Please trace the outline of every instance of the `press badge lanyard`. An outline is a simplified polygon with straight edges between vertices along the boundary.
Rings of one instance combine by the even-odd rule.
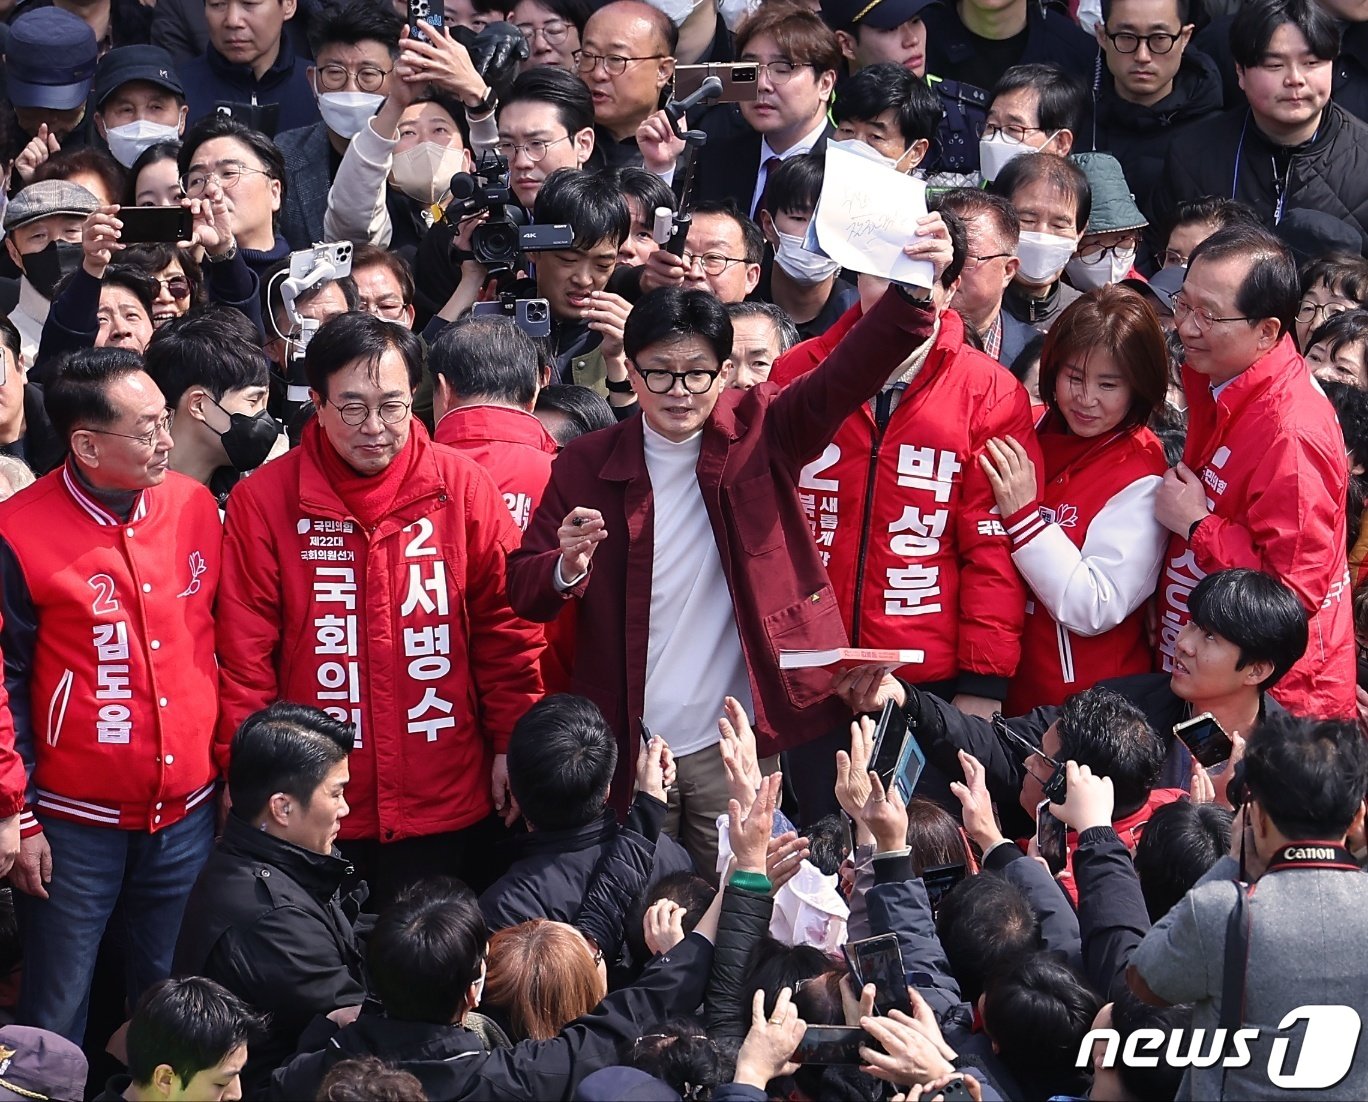
[[[1281,182],[1279,181],[1276,158],[1273,159],[1273,181],[1277,196],[1274,215],[1274,225],[1280,223],[1283,215],[1292,168],[1291,157]],[[1251,112],[1247,111],[1242,128],[1235,158],[1230,197],[1232,201],[1236,200],[1241,161]],[[1319,134],[1319,127],[1310,140],[1313,143]]]

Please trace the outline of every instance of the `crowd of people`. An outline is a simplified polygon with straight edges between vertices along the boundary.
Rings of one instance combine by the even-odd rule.
[[[0,0],[5,105],[0,106],[0,653],[0,1098],[107,1099],[1096,1099],[1368,1098],[1363,939],[1368,835],[1368,7],[1345,0],[199,0]],[[863,157],[871,182],[925,184],[926,209],[883,212],[912,277],[825,251],[839,155]],[[711,74],[723,91],[678,107]]]

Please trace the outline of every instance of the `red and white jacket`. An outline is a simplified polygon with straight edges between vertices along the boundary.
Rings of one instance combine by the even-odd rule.
[[[218,705],[213,606],[219,582],[222,529],[214,497],[196,481],[170,471],[162,484],[141,492],[127,521],[122,521],[86,491],[68,463],[0,505],[0,574],[4,591],[3,647],[16,742],[30,776],[24,835],[40,830],[34,814],[111,828],[155,832],[174,824],[213,793],[217,772],[211,752]]]
[[[1026,588],[1011,561],[1009,542],[990,486],[977,460],[989,438],[1011,435],[1023,442],[1039,465],[1027,392],[999,363],[966,345],[960,316],[948,309],[924,364],[903,393],[881,433],[869,402],[844,422],[821,456],[802,470],[798,489],[854,647],[923,649],[924,662],[903,667],[898,675],[917,684],[958,678],[958,691],[1000,698],[1018,664]],[[777,362],[770,379],[786,386],[815,358],[805,341]]]
[[[1004,523],[1013,542],[1012,558],[1031,591],[1022,638],[1022,658],[1007,698],[1005,715],[1021,715],[1040,705],[1056,705],[1103,679],[1151,671],[1152,651],[1145,629],[1145,605],[1154,593],[1169,533],[1155,519],[1154,500],[1167,465],[1161,443],[1143,425],[1090,440],[1067,433],[1058,414],[1047,413],[1036,429],[1045,465],[1036,475],[1041,501],[1009,516]]]
[[[223,708],[217,752],[226,769],[232,734],[249,714],[280,698],[314,705],[356,726],[342,838],[391,841],[461,829],[493,813],[490,778],[493,755],[505,752],[513,725],[542,694],[538,665],[543,645],[540,628],[513,615],[506,598],[505,557],[518,543],[517,531],[492,479],[457,452],[433,442],[414,421],[409,446],[419,451],[389,515],[368,532],[351,516],[323,471],[319,449],[329,446],[316,422],[309,422],[301,445],[238,484],[229,500],[224,538],[225,578],[217,620]]]
[[[1334,410],[1317,385],[1288,335],[1214,397],[1205,378],[1184,366],[1184,387],[1190,407],[1184,461],[1204,482],[1212,515],[1200,522],[1190,543],[1184,534],[1170,536],[1160,588],[1159,659],[1164,670],[1172,670],[1177,634],[1189,618],[1187,596],[1205,574],[1237,566],[1274,575],[1293,590],[1311,615],[1307,653],[1272,690],[1272,695],[1292,714],[1320,717],[1352,717],[1355,713],[1355,654],[1349,576],[1345,557],[1347,469],[1343,438]]]

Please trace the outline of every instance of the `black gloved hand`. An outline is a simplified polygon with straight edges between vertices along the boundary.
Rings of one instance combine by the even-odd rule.
[[[494,89],[497,95],[503,95],[516,76],[519,65],[529,57],[528,44],[520,31],[510,23],[501,21],[489,24],[477,34],[469,48],[472,61],[487,84]]]

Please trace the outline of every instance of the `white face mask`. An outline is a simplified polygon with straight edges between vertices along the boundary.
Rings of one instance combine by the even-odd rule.
[[[992,139],[984,138],[979,141],[980,174],[985,181],[990,182],[996,179],[1006,165],[1019,156],[1041,152],[1057,133],[1051,135],[1040,149],[1031,146],[1022,141],[1017,141],[1001,132]]]
[[[1054,282],[1069,262],[1077,246],[1076,238],[1026,231],[1021,231],[1018,249],[1019,271],[1023,280],[1029,283],[1043,286]]]
[[[834,275],[841,268],[838,262],[804,247],[802,237],[784,233],[775,229],[780,242],[775,253],[775,262],[795,282],[806,285],[815,285]]]
[[[394,156],[391,176],[396,187],[406,195],[427,206],[436,202],[449,190],[450,178],[465,169],[465,150],[432,142],[423,142]]]
[[[853,153],[866,159],[883,165],[895,171],[901,171],[899,167],[901,160],[888,157],[884,155],[865,142],[859,139],[848,139],[844,140],[828,139],[828,146],[837,148],[843,151]]]
[[[320,113],[326,126],[334,133],[348,140],[355,137],[379,109],[385,99],[383,95],[361,92],[325,92],[317,96]]]
[[[759,7],[761,0],[718,0],[718,11],[729,31],[734,31],[744,18]]]
[[[1089,291],[1120,282],[1130,270],[1136,255],[1134,248],[1125,251],[1115,250],[1092,261],[1086,261],[1078,257],[1071,258],[1065,269],[1071,284],[1078,290]]]
[[[694,9],[698,0],[647,0],[651,5],[671,19],[676,27],[682,26]]]
[[[106,139],[111,153],[117,161],[129,169],[145,150],[160,142],[178,141],[180,137],[179,127],[156,123],[148,120],[139,120],[106,130]]]

